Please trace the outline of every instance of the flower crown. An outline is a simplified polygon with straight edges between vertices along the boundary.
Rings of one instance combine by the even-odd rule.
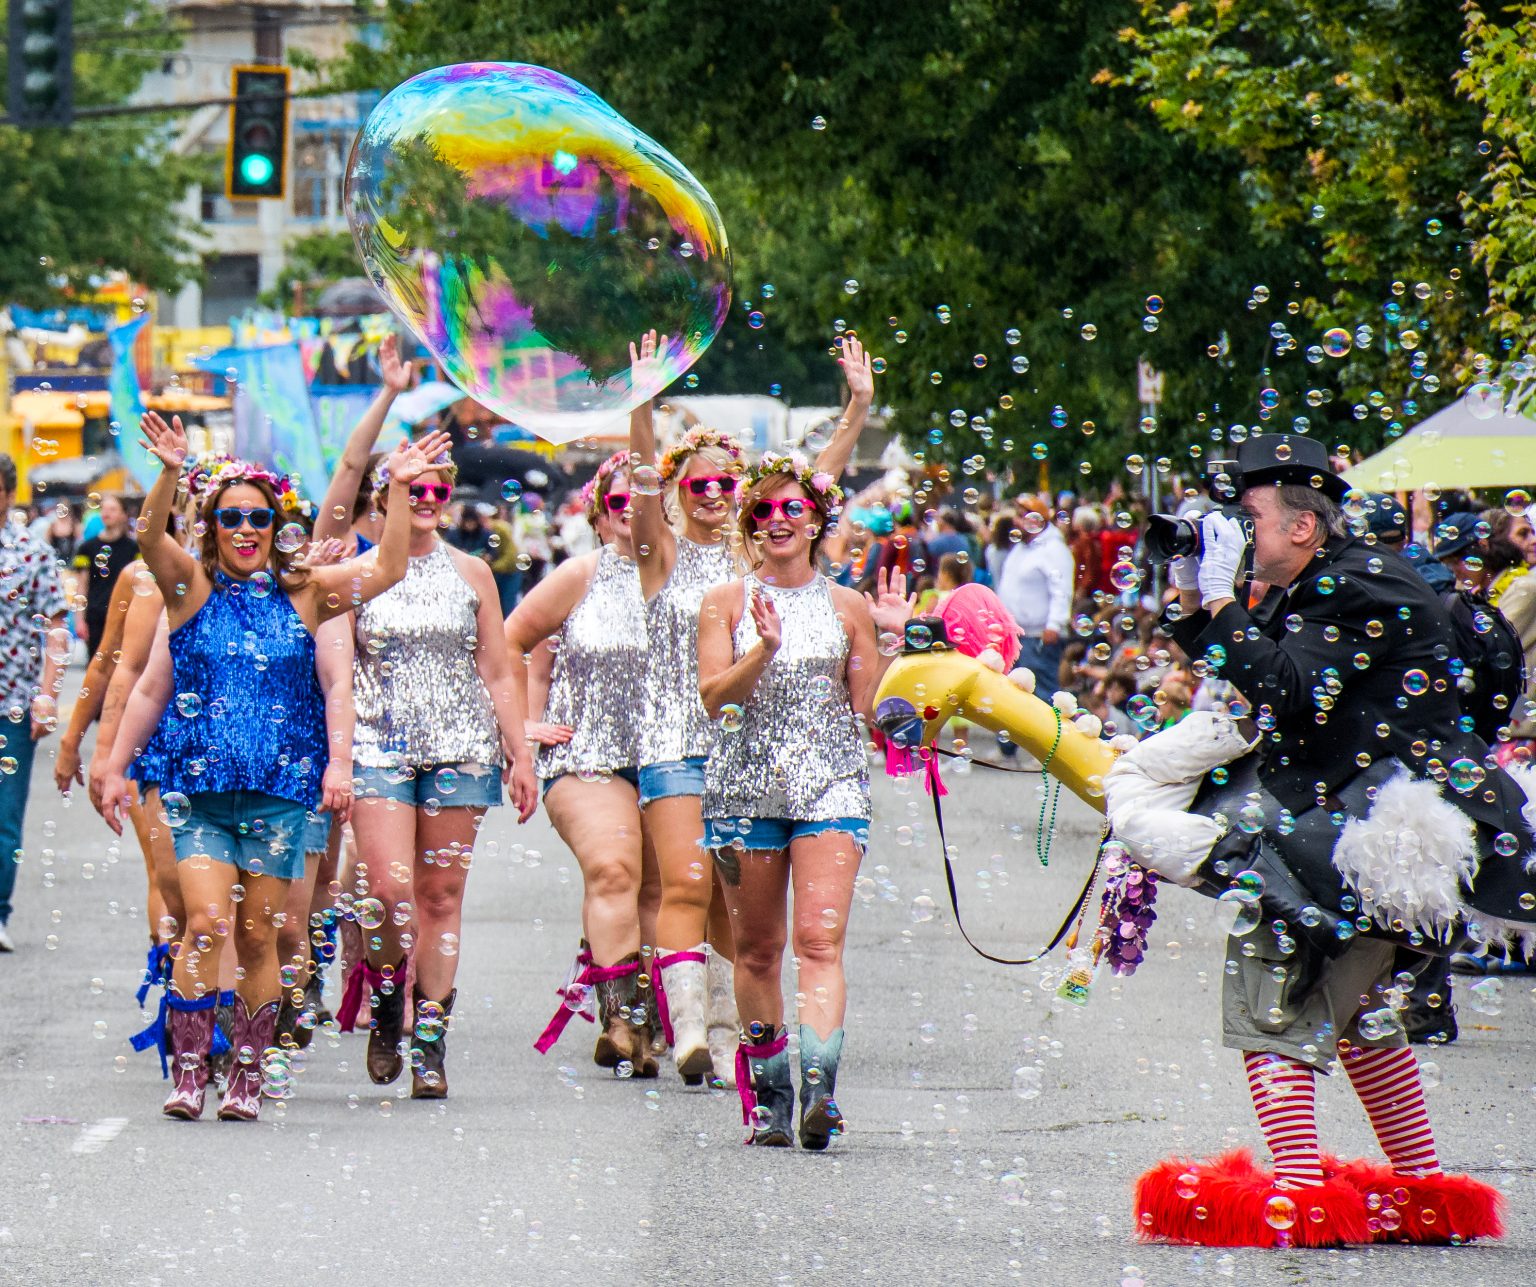
[[[738,495],[748,487],[753,486],[769,475],[780,474],[792,477],[810,492],[820,498],[828,512],[835,510],[843,503],[844,493],[832,474],[818,470],[802,456],[796,453],[786,455],[767,451],[758,463],[747,467],[738,486]]]
[[[671,482],[689,456],[706,447],[716,447],[726,452],[735,466],[740,469],[743,458],[742,449],[735,439],[716,430],[700,427],[689,430],[662,455],[658,467],[663,484]]]
[[[580,493],[581,504],[590,517],[595,517],[597,490],[601,483],[621,468],[627,468],[631,461],[631,453],[626,449],[615,452],[600,464],[595,474],[583,487]]]
[[[199,502],[228,486],[244,482],[262,482],[270,486],[284,511],[297,512],[301,504],[301,500],[288,475],[276,473],[256,463],[238,458],[225,456],[200,461],[188,471],[186,482],[189,494]]]

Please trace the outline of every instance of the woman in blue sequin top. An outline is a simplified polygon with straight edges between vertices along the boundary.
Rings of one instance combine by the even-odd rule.
[[[165,1114],[189,1119],[201,1116],[212,1044],[219,961],[225,938],[232,933],[241,970],[231,1046],[241,1054],[234,1065],[219,1117],[254,1120],[261,1100],[260,1054],[272,1045],[280,996],[275,921],[284,908],[289,882],[304,871],[303,839],[307,811],[320,806],[343,813],[350,805],[350,788],[336,784],[323,802],[320,783],[327,759],[323,701],[315,670],[314,633],[320,625],[383,593],[405,575],[409,534],[405,492],[447,442],[436,438],[396,449],[390,473],[401,502],[376,551],[329,567],[301,568],[287,541],[275,539],[290,483],[247,461],[225,461],[208,481],[201,507],[200,558],[165,536],[163,517],[171,507],[188,444],[178,418],[169,425],[152,412],[142,422],[148,449],[163,463],[139,522],[143,560],[165,590],[174,680],[158,696],[167,706],[160,728],[162,809],[175,834],[177,875],[188,912],[169,994],[168,1035],[177,1077]],[[123,776],[130,747],[119,738],[104,792],[108,822],[120,830],[129,793]]]

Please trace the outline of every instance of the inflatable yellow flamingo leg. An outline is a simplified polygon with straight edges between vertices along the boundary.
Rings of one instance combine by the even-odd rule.
[[[1006,733],[1012,741],[1048,766],[1048,771],[1068,789],[1099,812],[1104,810],[1103,778],[1116,756],[1106,741],[1088,736],[1067,719],[1059,717],[1052,706],[971,657],[937,643],[929,650],[910,650],[895,658],[886,673],[877,693],[877,717],[884,728],[889,699],[908,702],[923,723],[923,744],[932,744],[946,720],[961,717],[996,732]]]

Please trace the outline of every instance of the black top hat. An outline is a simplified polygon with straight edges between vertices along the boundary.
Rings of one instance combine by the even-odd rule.
[[[1237,447],[1237,463],[1241,489],[1268,483],[1317,486],[1324,494],[1338,502],[1351,488],[1340,475],[1334,473],[1327,450],[1320,441],[1306,436],[1282,433],[1251,436]]]

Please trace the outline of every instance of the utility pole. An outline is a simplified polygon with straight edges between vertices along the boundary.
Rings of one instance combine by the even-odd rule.
[[[1137,368],[1138,399],[1141,404],[1142,417],[1155,420],[1163,396],[1164,374],[1154,369],[1145,359],[1140,359]],[[1155,454],[1148,452],[1149,458],[1144,466],[1144,492],[1149,516],[1157,511],[1159,492]],[[1162,590],[1160,566],[1155,565],[1151,568],[1153,598],[1160,603]]]

